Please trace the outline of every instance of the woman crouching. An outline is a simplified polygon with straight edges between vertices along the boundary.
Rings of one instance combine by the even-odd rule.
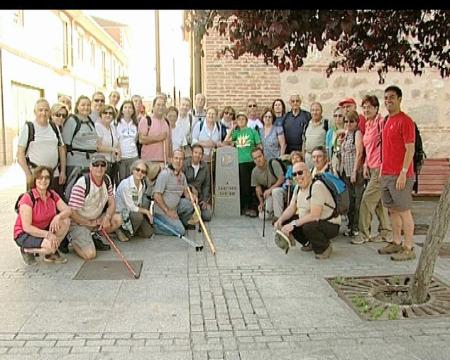
[[[48,189],[53,175],[52,169],[44,166],[39,166],[34,169],[32,180],[32,189],[23,195],[18,202],[18,214],[14,228],[14,240],[21,249],[21,253],[26,264],[31,265],[36,264],[35,254],[44,254],[44,262],[55,263],[66,263],[67,259],[61,256],[58,251],[58,247],[66,235],[70,225],[70,216],[71,210],[56,192]]]

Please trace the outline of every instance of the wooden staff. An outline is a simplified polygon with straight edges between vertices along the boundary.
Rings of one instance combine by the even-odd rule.
[[[211,182],[210,180],[211,188],[211,198],[212,214],[214,215],[215,204],[214,187],[214,178],[213,169],[214,171],[213,165],[215,150],[216,149],[212,149],[211,152],[211,159],[210,172]]]
[[[197,205],[194,201],[193,195],[188,185],[187,187],[190,198],[191,201],[195,211],[199,219],[200,225],[207,240],[212,254],[215,255],[216,252],[214,244],[211,239],[206,228],[201,216],[201,213]]]

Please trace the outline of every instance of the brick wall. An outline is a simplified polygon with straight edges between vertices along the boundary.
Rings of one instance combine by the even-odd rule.
[[[437,71],[428,69],[422,76],[414,76],[409,70],[402,73],[391,71],[387,74],[383,85],[378,84],[378,74],[374,71],[359,70],[358,73],[337,71],[328,79],[324,71],[330,59],[330,48],[325,48],[322,52],[312,51],[305,61],[305,65],[296,72],[286,71],[281,73],[272,64],[266,65],[263,60],[247,55],[235,60],[229,55],[218,59],[216,53],[228,43],[226,38],[211,30],[210,35],[204,38],[204,90],[209,105],[219,106],[219,111],[226,105],[231,105],[237,110],[246,110],[247,100],[252,97],[256,99],[259,112],[265,106],[270,106],[275,98],[282,97],[289,109],[288,101],[291,94],[300,94],[302,98],[302,108],[308,109],[313,101],[318,101],[323,105],[324,117],[331,119],[332,112],[341,98],[353,96],[359,105],[363,95],[376,94],[381,104],[380,111],[384,116],[386,112],[383,103],[383,92],[386,87],[393,84],[399,86],[403,91],[402,110],[411,116],[421,130],[425,151],[429,157],[449,157],[450,149],[448,142],[450,135],[450,79],[441,79]]]
[[[279,97],[281,92],[280,87],[281,80],[279,72],[275,67],[266,65],[262,59],[258,59],[252,56],[245,55],[235,61],[229,54],[217,59],[217,52],[227,44],[226,38],[218,35],[218,33],[211,31],[209,36],[205,37],[203,41],[204,45],[204,92],[206,95],[208,105],[217,106],[220,112],[226,104],[233,106],[236,111],[246,111],[247,103],[248,99],[255,98],[258,105],[258,111],[262,111],[264,106],[270,106],[275,98]]]

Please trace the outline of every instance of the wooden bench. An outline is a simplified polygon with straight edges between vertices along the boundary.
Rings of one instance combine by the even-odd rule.
[[[413,197],[438,197],[442,194],[443,190],[447,183],[450,176],[450,163],[449,158],[436,158],[434,159],[425,159],[420,173],[418,177],[418,189],[417,193],[413,193]]]

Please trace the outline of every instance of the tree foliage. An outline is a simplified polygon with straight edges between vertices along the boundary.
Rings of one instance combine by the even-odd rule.
[[[326,71],[329,77],[335,69],[341,68],[345,71],[355,71],[364,68],[377,70],[380,76],[380,83],[384,83],[384,76],[390,68],[403,72],[408,66],[415,75],[421,75],[426,67],[438,69],[442,78],[450,76],[450,10],[324,10],[190,10],[185,25],[188,30],[193,30],[201,37],[211,29],[217,30],[220,34],[229,38],[231,44],[220,51],[221,55],[229,53],[236,59],[247,52],[258,57],[262,55],[266,64],[272,63],[281,70],[296,70],[303,65],[309,49],[315,48],[322,51],[326,45],[333,44],[333,58]]]

